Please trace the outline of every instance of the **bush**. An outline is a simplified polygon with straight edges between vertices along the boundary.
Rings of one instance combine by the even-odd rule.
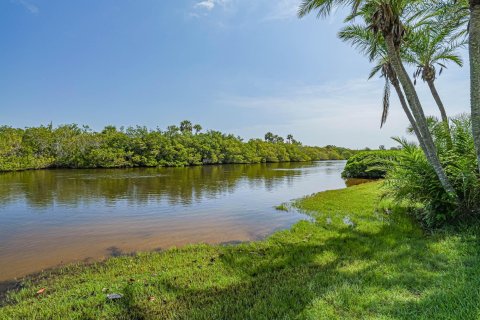
[[[349,158],[342,174],[342,178],[353,178],[376,179],[385,178],[387,171],[392,165],[394,161],[397,157],[400,151],[394,150],[379,150],[377,151],[362,151]]]
[[[388,172],[386,182],[387,194],[393,197],[396,201],[411,203],[415,208],[413,212],[416,218],[429,227],[441,226],[447,223],[452,223],[476,216],[480,213],[480,183],[471,127],[471,119],[467,116],[461,116],[451,121],[451,144],[448,132],[442,122],[434,121],[431,125],[431,131],[443,166],[456,192],[457,199],[453,196],[446,193],[421,149],[403,139],[396,139],[403,147],[403,151],[398,154],[395,164]]]

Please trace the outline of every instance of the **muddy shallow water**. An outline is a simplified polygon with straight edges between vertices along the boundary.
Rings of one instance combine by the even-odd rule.
[[[102,259],[109,256],[138,251],[153,250],[192,243],[225,243],[260,239],[279,229],[287,228],[299,220],[309,218],[297,212],[275,211],[274,206],[286,201],[323,190],[345,188],[345,183],[340,176],[346,161],[327,161],[325,162],[213,166],[178,168],[155,168],[98,170],[44,170],[0,174],[0,282],[61,264],[77,261]]]

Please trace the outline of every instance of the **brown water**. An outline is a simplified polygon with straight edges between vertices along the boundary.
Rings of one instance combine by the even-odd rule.
[[[277,211],[274,206],[286,201],[319,191],[346,187],[340,176],[346,161],[328,161],[325,162],[211,166],[180,168],[157,168],[98,170],[44,170],[0,174],[0,281],[18,277],[47,268],[76,261],[97,260],[110,256],[137,251],[153,250],[193,243],[226,243],[260,239],[279,229],[287,228],[299,220],[309,218],[300,213]]]

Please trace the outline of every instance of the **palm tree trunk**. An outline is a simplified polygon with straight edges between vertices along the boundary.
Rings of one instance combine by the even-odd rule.
[[[470,16],[469,39],[470,69],[471,93],[471,108],[472,126],[473,136],[475,144],[479,169],[480,171],[480,0],[470,0]]]
[[[401,105],[410,123],[419,142],[421,149],[425,152],[423,153],[427,154],[427,149],[424,142],[424,138],[423,138],[416,122],[411,112],[406,100],[403,92],[397,79],[396,79],[392,81],[392,84],[399,98],[400,102]]]
[[[417,94],[413,84],[401,60],[391,34],[384,34],[388,56],[400,82],[404,90],[406,98],[418,125],[421,136],[426,147],[424,151],[426,156],[436,173],[445,191],[450,194],[455,195],[455,192],[440,162],[432,137],[428,128],[427,121]]]
[[[434,80],[430,78],[427,82],[433,97],[436,103],[441,114],[442,122],[443,122],[448,134],[448,141],[447,139],[448,148],[451,149],[453,144],[451,136],[451,130],[450,132],[449,122],[445,108],[436,88],[434,84]]]
[[[434,81],[432,80],[427,80],[427,82],[433,97],[438,107],[441,114],[442,121],[447,123],[448,125],[448,119],[447,114],[442,101],[434,84]]]

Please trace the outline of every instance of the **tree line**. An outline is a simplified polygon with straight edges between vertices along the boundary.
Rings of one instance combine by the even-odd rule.
[[[213,130],[202,132],[202,126],[186,120],[178,125],[168,126],[166,130],[157,129],[153,131],[141,126],[124,128],[117,128],[113,126],[107,126],[99,132],[94,131],[87,127],[74,124],[62,125],[54,128],[52,125],[33,127],[23,129],[4,126],[0,126],[0,171],[6,171],[48,168],[102,168],[180,166],[214,164],[287,162],[348,159],[355,151],[335,146],[318,147],[304,146],[290,135],[285,139],[270,132],[265,135],[265,139],[252,139],[245,141],[237,136]]]

